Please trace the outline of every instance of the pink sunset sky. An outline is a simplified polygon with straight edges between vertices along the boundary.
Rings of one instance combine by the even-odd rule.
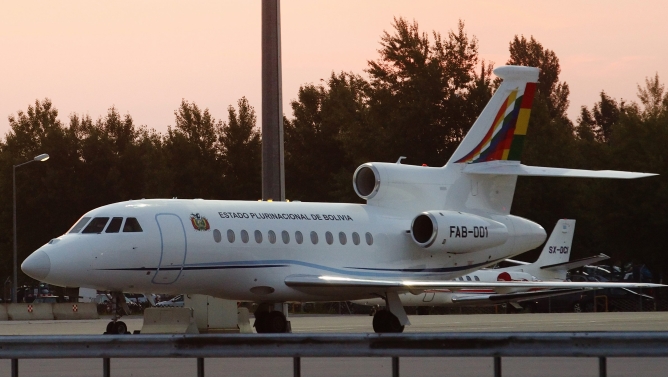
[[[37,99],[50,98],[66,125],[70,113],[88,114],[95,119],[106,114],[108,108],[114,106],[123,114],[129,113],[136,123],[163,132],[174,123],[174,112],[183,98],[210,110],[214,117],[226,120],[228,107],[245,95],[259,115],[261,111],[261,2],[248,0],[218,1],[3,1],[0,7],[0,135],[5,135],[9,129],[7,117],[27,108]],[[281,4],[284,113],[291,117],[290,101],[296,98],[300,85],[319,82],[333,72],[346,71],[363,74],[369,60],[376,59],[381,33],[390,29],[394,16],[417,21],[423,31],[445,34],[463,20],[469,35],[478,37],[480,57],[499,66],[508,60],[508,44],[515,35],[533,36],[546,47],[556,52],[562,67],[561,79],[571,87],[569,115],[574,122],[582,105],[592,107],[602,89],[616,99],[636,100],[637,85],[658,72],[663,82],[668,81],[668,21],[668,3],[662,0],[644,1],[583,1],[563,0],[556,2],[459,1],[429,0],[396,1],[388,0],[348,0],[326,1],[283,0]]]

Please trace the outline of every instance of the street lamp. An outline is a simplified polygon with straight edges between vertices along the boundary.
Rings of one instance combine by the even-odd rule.
[[[15,165],[13,165],[13,173],[12,177],[13,181],[13,240],[14,238],[13,247],[13,269],[12,292],[12,302],[15,303],[17,302],[17,279],[18,273],[17,240],[16,210],[16,185],[15,174],[16,168],[27,164],[32,162],[39,161],[44,161],[48,160],[50,156],[47,154],[40,154],[33,159],[23,163]]]

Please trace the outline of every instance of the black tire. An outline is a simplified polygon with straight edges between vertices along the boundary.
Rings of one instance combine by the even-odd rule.
[[[403,332],[404,328],[400,323],[397,317],[387,310],[379,310],[374,316],[372,323],[374,331],[377,333],[399,333]]]
[[[122,321],[118,321],[115,323],[114,330],[115,330],[114,333],[117,334],[124,334],[128,333],[128,329],[126,324]]]
[[[257,311],[256,309],[255,316],[254,328],[255,327],[257,333],[268,333],[266,324],[267,322],[267,318],[269,313],[264,311]]]
[[[115,322],[112,321],[111,323],[110,321],[106,327],[106,330],[104,334],[115,334]]]
[[[277,311],[273,311],[268,314],[266,321],[266,328],[268,333],[285,333],[287,329],[287,322],[286,318],[282,312]]]
[[[582,305],[578,302],[577,302],[573,304],[572,311],[575,313],[582,313],[583,311]]]

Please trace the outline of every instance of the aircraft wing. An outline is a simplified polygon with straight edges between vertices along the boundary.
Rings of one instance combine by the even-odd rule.
[[[652,288],[665,287],[665,285],[648,283],[608,282],[572,282],[550,281],[501,281],[493,282],[471,281],[446,281],[428,280],[424,281],[380,279],[364,279],[342,276],[312,275],[290,275],[285,280],[285,284],[290,287],[308,293],[323,295],[339,295],[347,293],[351,295],[370,294],[381,292],[419,292],[429,289],[448,289],[455,291],[462,289],[493,289],[498,293],[509,293],[521,289],[591,289],[614,288]]]
[[[605,260],[609,259],[610,257],[604,254],[600,254],[598,255],[584,258],[572,261],[569,261],[561,263],[543,266],[540,267],[540,269],[556,270],[569,270],[584,266],[589,265]]]
[[[469,164],[463,169],[463,173],[472,174],[497,175],[537,176],[558,177],[604,178],[631,179],[658,175],[651,173],[632,172],[608,170],[588,170],[529,166],[516,163],[511,163],[495,161],[481,163]]]

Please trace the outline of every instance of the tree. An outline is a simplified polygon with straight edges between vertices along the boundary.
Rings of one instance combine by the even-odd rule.
[[[638,96],[644,108],[643,117],[647,119],[652,118],[657,118],[664,115],[668,108],[668,92],[664,96],[665,86],[661,83],[657,72],[654,77],[645,79],[645,86],[644,88],[638,85]]]
[[[381,127],[382,160],[393,161],[402,155],[407,156],[414,163],[433,165],[443,165],[481,110],[478,105],[490,91],[488,86],[491,69],[483,67],[480,77],[476,73],[479,64],[477,38],[469,38],[464,29],[464,24],[461,20],[456,31],[450,31],[445,39],[437,32],[432,33],[433,43],[426,33],[420,32],[417,22],[410,24],[403,18],[394,19],[395,34],[385,32],[381,39],[380,59],[370,62],[367,71],[370,77],[369,103],[370,121]]]
[[[367,85],[359,76],[343,73],[337,75],[333,73],[327,82],[327,86],[308,85],[300,87],[298,99],[292,103],[294,118],[285,122],[286,190],[290,197],[305,201],[333,201],[355,199],[350,195],[353,189],[348,189],[352,170],[351,160],[358,160],[371,151],[376,150],[373,144],[376,140],[373,131],[365,127],[364,89]],[[343,184],[337,177],[342,170],[347,171],[348,185]]]
[[[2,254],[2,273],[9,277],[12,266],[11,257],[12,244],[12,166],[31,160],[38,154],[47,153],[52,157],[45,163],[35,163],[16,169],[18,254],[19,263],[31,252],[55,236],[63,233],[81,213],[73,214],[77,209],[77,192],[72,189],[75,171],[72,167],[78,161],[76,144],[58,118],[58,111],[48,99],[38,100],[25,111],[18,111],[16,115],[9,115],[10,130],[0,144],[0,163],[3,173],[0,182],[0,191],[5,199],[0,205],[1,215],[0,245],[8,252]],[[23,280],[20,274],[19,283]]]
[[[169,127],[164,140],[164,162],[167,172],[170,191],[170,196],[190,198],[221,198],[227,195],[225,186],[222,184],[223,172],[222,160],[218,143],[223,123],[212,117],[208,109],[201,111],[196,104],[182,100],[181,104],[175,113],[175,127]]]
[[[591,113],[584,105],[581,110],[581,115],[578,121],[577,132],[585,138],[593,137],[593,139],[599,142],[608,142],[611,136],[614,124],[619,120],[622,107],[615,100],[602,91],[600,95],[601,100],[595,104]]]
[[[261,136],[256,126],[256,116],[255,111],[246,98],[243,97],[237,101],[238,111],[232,106],[228,106],[228,122],[223,124],[222,131],[219,137],[220,152],[223,157],[224,184],[227,192],[227,199],[236,199],[255,200],[261,197],[261,152]]]

